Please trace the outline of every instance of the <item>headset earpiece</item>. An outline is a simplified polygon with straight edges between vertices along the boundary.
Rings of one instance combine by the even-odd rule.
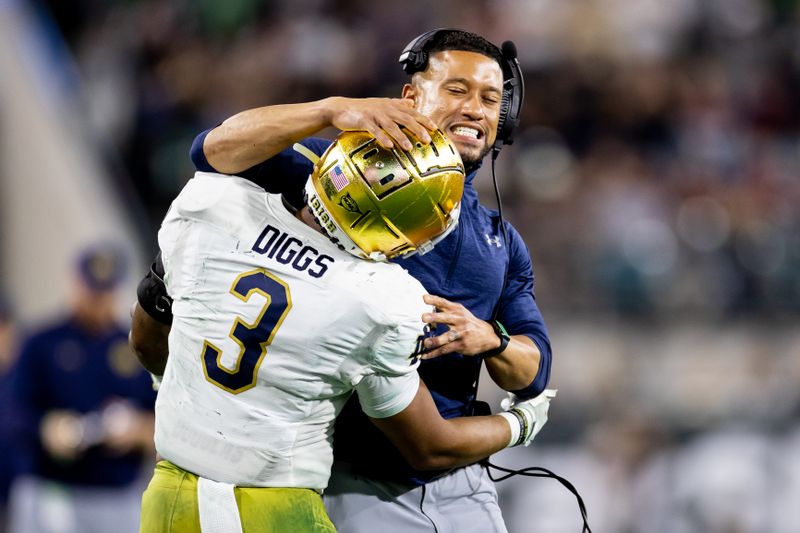
[[[499,143],[507,144],[511,144],[512,140],[506,140],[511,136],[505,132],[508,115],[509,111],[510,99],[509,91],[504,88],[501,98],[496,140],[495,145],[498,149],[500,148]]]
[[[438,28],[424,33],[412,40],[404,49],[399,58],[399,60],[404,72],[408,75],[412,75],[417,72],[424,70],[426,68],[428,60],[428,54],[424,47],[440,32],[447,31],[461,31],[454,28]]]
[[[521,69],[517,57],[516,47],[512,41],[505,41],[500,48],[503,61],[503,71],[504,79],[500,110],[500,119],[498,125],[497,139],[495,145],[496,150],[500,148],[499,144],[508,145],[513,143],[513,135],[519,125],[524,97],[524,84]]]

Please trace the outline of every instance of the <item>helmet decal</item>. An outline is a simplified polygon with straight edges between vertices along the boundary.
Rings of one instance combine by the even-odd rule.
[[[339,165],[334,165],[333,169],[328,173],[328,177],[333,185],[336,191],[339,192],[349,184],[348,180],[342,171]]]
[[[349,193],[348,193],[340,198],[339,205],[348,211],[354,213],[362,214],[361,210],[356,202]]]

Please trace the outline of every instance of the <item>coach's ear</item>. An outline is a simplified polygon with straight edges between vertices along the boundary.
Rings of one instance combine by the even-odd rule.
[[[412,104],[416,105],[417,91],[415,87],[411,83],[407,83],[403,86],[402,93],[402,98],[405,99],[411,100]]]

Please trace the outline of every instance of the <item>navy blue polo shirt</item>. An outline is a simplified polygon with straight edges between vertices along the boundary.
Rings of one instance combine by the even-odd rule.
[[[504,242],[498,213],[481,205],[473,183],[477,171],[473,171],[466,178],[459,223],[455,230],[430,252],[397,261],[431,293],[462,304],[480,319],[489,320],[498,301],[498,319],[511,335],[527,335],[539,347],[541,358],[538,374],[529,386],[516,393],[523,397],[533,397],[543,391],[549,380],[551,361],[551,348],[544,321],[536,303],[533,290],[534,278],[529,251],[517,231],[507,221],[508,248]],[[336,423],[335,453],[337,458],[362,465],[372,476],[423,481],[432,474],[414,473],[384,436],[362,415],[356,398],[351,398]],[[443,418],[471,415],[482,358],[455,353],[422,362],[419,370]],[[303,187],[314,165],[290,147],[270,159],[238,174],[274,193],[281,193],[293,206],[302,207]],[[197,170],[215,172],[204,156],[202,145],[208,130],[198,136],[192,146],[191,156]],[[309,137],[301,143],[320,156],[332,141]],[[435,335],[443,333],[447,326],[440,326]]]
[[[125,400],[138,409],[153,410],[155,396],[148,373],[142,369],[127,343],[127,331],[118,326],[100,333],[87,332],[77,321],[70,317],[59,323],[35,333],[24,342],[12,379],[13,400],[22,417],[17,441],[25,456],[21,458],[23,472],[68,484],[92,486],[121,486],[132,482],[138,475],[142,465],[142,452],[118,454],[101,446],[93,446],[73,462],[52,458],[42,447],[39,438],[39,426],[44,415],[50,410],[71,410],[81,414],[98,413],[114,401]]]

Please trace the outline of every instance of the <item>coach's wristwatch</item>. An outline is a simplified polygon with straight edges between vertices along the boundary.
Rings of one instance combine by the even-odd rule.
[[[500,338],[500,343],[499,347],[487,351],[480,354],[484,357],[489,357],[497,355],[503,352],[506,348],[510,340],[510,337],[503,325],[498,320],[492,320],[488,322],[492,327],[495,333]]]

